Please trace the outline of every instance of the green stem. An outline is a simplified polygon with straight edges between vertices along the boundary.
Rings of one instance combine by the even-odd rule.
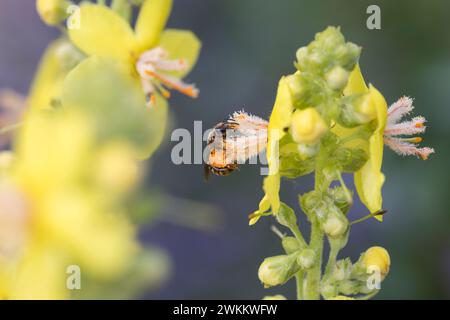
[[[327,263],[325,270],[325,275],[329,276],[332,271],[333,266],[336,264],[337,256],[340,250],[340,246],[336,245],[337,244],[329,240],[330,247],[330,251]]]
[[[304,299],[303,290],[304,274],[304,270],[299,270],[301,271],[298,271],[295,277],[296,277],[296,282],[297,296],[297,300],[302,300]]]
[[[345,192],[347,198],[347,202],[350,204],[354,203],[353,202],[352,195],[348,188],[347,187],[344,180],[343,180],[342,175],[339,170],[337,173],[338,179],[341,185]]]
[[[366,220],[373,217],[378,216],[384,215],[387,211],[385,210],[380,210],[365,216],[361,218],[351,222],[350,225],[352,225]]]
[[[299,229],[297,225],[293,226],[289,226],[289,228],[294,235],[297,240],[302,248],[308,247],[307,246],[307,244]]]
[[[105,5],[106,3],[106,1],[104,0],[97,0],[97,4],[101,5]]]
[[[315,262],[311,269],[307,270],[305,291],[304,295],[306,300],[320,300],[320,291],[321,269],[322,262],[323,242],[324,235],[317,221],[312,221],[311,232],[310,248],[315,251],[316,258]]]

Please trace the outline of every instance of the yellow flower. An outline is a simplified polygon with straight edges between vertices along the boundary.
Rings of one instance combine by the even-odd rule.
[[[80,11],[80,28],[70,28],[68,32],[72,42],[88,55],[111,59],[124,65],[130,75],[139,80],[145,93],[152,105],[156,104],[155,94],[160,94],[166,98],[171,95],[167,89],[175,89],[191,97],[196,97],[199,91],[192,85],[186,84],[180,80],[189,72],[196,62],[200,48],[200,42],[191,31],[170,29],[163,31],[170,12],[172,4],[172,0],[146,0],[142,5],[134,31],[130,26],[127,21],[110,9],[102,5],[88,4],[82,4]]]
[[[384,144],[383,139],[383,135],[387,120],[387,104],[384,98],[378,90],[371,85],[367,87],[364,80],[358,65],[357,65],[351,75],[347,86],[344,91],[344,95],[361,94],[367,94],[375,108],[376,117],[373,121],[374,129],[365,148],[368,153],[369,158],[362,168],[356,173],[354,178],[356,189],[361,200],[372,213],[382,209],[382,197],[381,190],[385,179],[384,175],[381,171]],[[382,216],[376,216],[377,219],[382,220]]]
[[[277,214],[280,207],[280,203],[279,192],[280,188],[279,159],[279,141],[286,134],[284,129],[290,127],[293,109],[291,93],[288,84],[288,77],[282,77],[279,84],[273,110],[269,120],[268,131],[267,157],[269,168],[269,175],[264,179],[263,188],[265,194],[259,205],[258,210],[251,214],[249,224],[254,225],[263,214],[271,208],[273,214]]]
[[[72,264],[80,267],[83,279],[111,280],[121,276],[129,267],[137,253],[139,248],[135,238],[135,231],[123,214],[117,194],[110,191],[104,184],[111,181],[98,181],[91,171],[104,157],[97,157],[99,147],[95,138],[95,131],[90,121],[77,108],[53,113],[37,111],[28,114],[15,146],[16,155],[11,164],[6,163],[2,168],[0,191],[0,230],[9,230],[0,243],[0,295],[9,299],[61,299],[68,298],[72,292],[66,287],[67,269]],[[128,159],[135,159],[135,155],[129,154]]]
[[[379,269],[382,276],[386,276],[389,271],[391,261],[389,254],[386,249],[378,246],[375,246],[370,248],[365,252],[363,260],[363,264],[366,269],[370,272],[370,267],[375,266]]]

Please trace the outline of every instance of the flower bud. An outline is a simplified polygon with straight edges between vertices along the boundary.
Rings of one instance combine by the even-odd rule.
[[[298,110],[294,112],[292,119],[291,130],[291,134],[293,138],[297,143],[306,144],[316,144],[320,139],[327,131],[328,128],[325,122],[315,108],[310,107],[303,110]]]
[[[278,222],[282,225],[287,227],[294,226],[297,222],[297,218],[293,209],[283,203],[282,202],[279,211],[276,215],[276,218]]]
[[[359,293],[360,291],[361,284],[359,281],[347,280],[346,281],[342,281],[339,285],[339,291],[346,295],[354,295]]]
[[[353,269],[353,265],[350,259],[348,258],[337,261],[333,269],[332,270],[332,278],[336,281],[342,281],[347,279],[351,276]]]
[[[310,249],[305,249],[301,251],[297,258],[297,262],[300,266],[300,267],[304,269],[308,269],[312,267],[314,265],[315,261],[315,254],[314,250]]]
[[[350,73],[346,70],[340,66],[336,66],[330,70],[325,76],[328,85],[334,90],[343,90],[346,85],[348,81]]]
[[[289,280],[299,270],[299,266],[296,262],[297,254],[296,253],[288,255],[282,255],[266,258],[260,266],[258,272],[258,277],[265,287],[269,287],[283,284]]]
[[[294,74],[286,77],[287,84],[290,91],[292,97],[294,101],[298,101],[302,99],[304,96],[306,92],[304,84],[302,84],[302,78],[299,72],[298,72]]]
[[[36,4],[37,10],[42,20],[48,25],[52,26],[57,25],[67,18],[67,12],[68,2],[65,0],[37,0]]]
[[[348,228],[348,221],[342,213],[338,213],[334,211],[331,211],[323,222],[321,226],[322,226],[322,229],[329,237],[336,238],[341,236],[344,235]]]
[[[370,248],[366,251],[362,262],[364,267],[369,270],[371,266],[375,266],[379,268],[380,272],[383,277],[389,272],[390,264],[390,257],[386,249],[378,246],[375,246]]]
[[[299,250],[300,249],[300,245],[298,241],[295,237],[287,236],[282,238],[282,246],[286,253],[289,254],[293,253]]]
[[[276,295],[272,296],[266,296],[262,299],[265,300],[287,300],[286,297],[285,297],[282,295]]]
[[[302,47],[298,49],[296,53],[296,57],[297,61],[300,65],[304,65],[306,61],[308,54],[308,48],[306,47]]]
[[[370,94],[366,94],[361,97],[355,101],[355,109],[359,114],[359,116],[363,119],[364,123],[368,122],[376,118],[377,115],[376,110],[375,103],[372,98]]]
[[[376,111],[375,104],[372,98],[369,94],[365,94],[357,98],[351,97],[342,107],[340,118],[340,122],[347,127],[355,127],[355,126],[367,123],[376,118]]]
[[[333,200],[335,205],[336,205],[343,214],[346,214],[353,203],[353,201],[351,197],[352,195],[352,191],[347,189],[347,190],[342,187],[336,187],[331,189],[329,193]]]
[[[321,195],[319,192],[314,191],[310,191],[300,196],[299,202],[301,208],[305,213],[310,214],[312,213],[315,207],[319,206],[322,200]]]

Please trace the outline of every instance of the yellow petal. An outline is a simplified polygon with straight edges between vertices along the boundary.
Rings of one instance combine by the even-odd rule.
[[[279,189],[280,191],[280,175],[278,174],[268,175],[264,180],[263,187],[263,189],[271,206],[273,214],[277,214],[279,210],[280,206]]]
[[[139,48],[142,51],[147,50],[153,47],[157,44],[163,30],[170,14],[172,6],[172,0],[146,0],[142,6],[136,23],[135,30]]]
[[[361,72],[359,64],[357,64],[351,74],[350,74],[348,82],[346,87],[344,90],[344,95],[349,96],[347,95],[359,94],[368,92],[368,89],[365,82]]]
[[[268,128],[268,137],[267,156],[269,167],[269,174],[274,174],[278,173],[279,157],[279,140],[283,137],[285,133],[284,129],[290,126],[293,110],[292,97],[285,77],[282,77],[279,83],[277,94],[272,113],[270,117]]]
[[[387,104],[384,98],[378,90],[372,86],[370,86],[369,91],[371,97],[374,101],[377,113],[377,125],[375,130],[369,140],[369,159],[359,171],[355,173],[355,186],[361,200],[372,213],[382,209],[382,196],[381,191],[385,178],[381,170],[383,154],[383,134],[387,119]],[[378,220],[382,221],[382,216],[376,216]]]
[[[127,22],[112,10],[104,6],[89,4],[83,4],[80,10],[80,28],[72,28],[68,30],[69,35],[74,44],[87,54],[94,55],[116,59],[123,61],[130,61],[132,52],[136,47],[136,40],[133,31]]]
[[[183,30],[171,29],[167,29],[162,33],[160,41],[158,45],[165,49],[169,54],[169,59],[183,59],[187,61],[188,68],[182,71],[174,72],[170,73],[173,75],[181,78],[190,72],[195,65],[197,61],[200,52],[201,46],[201,42],[191,31]]]
[[[261,215],[256,215],[252,217],[249,221],[249,226],[251,226],[257,223],[258,220],[260,219]]]

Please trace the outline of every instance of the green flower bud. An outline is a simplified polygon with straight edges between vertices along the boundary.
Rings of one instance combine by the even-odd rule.
[[[284,226],[288,227],[296,225],[297,221],[297,218],[293,209],[283,203],[282,202],[279,211],[276,215],[276,218],[279,223]]]
[[[316,256],[314,250],[310,249],[305,249],[301,251],[297,258],[297,262],[300,266],[300,267],[304,269],[308,269],[312,267],[314,265]]]
[[[353,191],[351,190],[346,190],[342,187],[336,187],[329,190],[329,194],[332,198],[335,204],[343,214],[346,214],[353,203],[354,202],[349,200],[352,200],[348,198],[348,196],[347,192],[350,192],[350,195],[353,196]]]
[[[323,213],[320,216],[318,212],[318,214],[322,229],[328,236],[332,238],[336,238],[340,237],[344,235],[348,229],[349,223],[345,216],[332,202],[326,201],[319,212]]]
[[[311,191],[307,193],[306,193],[299,197],[299,200],[300,206],[305,213],[309,215],[313,213],[314,208],[318,207],[321,203],[322,202],[322,198],[320,194],[315,191]]]
[[[325,78],[327,82],[328,85],[334,90],[343,90],[347,84],[349,78],[350,72],[340,66],[335,66],[335,67],[330,70],[330,71],[326,73]]]
[[[291,95],[294,101],[298,103],[299,102],[304,98],[306,91],[305,85],[303,83],[301,75],[298,72],[294,74],[287,76],[287,84],[291,93]]]
[[[264,285],[265,287],[269,287],[283,284],[293,277],[300,268],[296,261],[297,257],[297,253],[287,255],[282,255],[266,258],[259,267],[258,276],[260,280]]]
[[[66,19],[68,15],[67,10],[66,12],[69,2],[65,0],[36,0],[36,6],[38,13],[43,21],[48,25],[53,26],[57,25]]]
[[[328,283],[324,282],[326,283],[322,283],[321,289],[321,293],[322,295],[325,299],[329,299],[329,297],[333,297],[337,295],[338,293],[338,289],[335,283]]]
[[[341,219],[339,218],[335,215],[330,215],[325,221],[322,225],[323,230],[328,236],[333,237],[338,237],[344,234],[346,231],[348,227],[348,223],[345,219]]]
[[[308,54],[308,48],[306,47],[302,47],[297,50],[296,55],[297,61],[299,65],[305,65]]]
[[[353,43],[349,42],[345,44],[345,54],[341,56],[339,60],[342,67],[349,71],[352,71],[357,63],[359,59],[359,57],[361,53],[362,48]]]
[[[363,94],[365,95],[353,96],[348,98],[344,98],[343,101],[339,121],[343,126],[348,127],[353,127],[370,122],[371,121],[376,118],[376,113],[375,104],[373,100],[369,94]]]
[[[332,271],[331,277],[336,281],[341,281],[345,280],[349,278],[351,274],[353,269],[353,265],[350,259],[346,258],[347,259],[340,260],[336,263]]]
[[[295,111],[292,117],[291,132],[292,137],[295,142],[302,144],[314,144],[318,143],[322,136],[326,133],[328,129],[327,125],[318,112],[315,108],[310,107],[303,110],[299,110]]]
[[[360,291],[361,283],[358,281],[347,280],[340,283],[339,284],[339,291],[344,294],[347,295],[355,295],[359,293]]]
[[[289,254],[293,253],[299,250],[300,250],[300,245],[298,241],[295,237],[287,236],[282,238],[282,246],[286,253]]]

